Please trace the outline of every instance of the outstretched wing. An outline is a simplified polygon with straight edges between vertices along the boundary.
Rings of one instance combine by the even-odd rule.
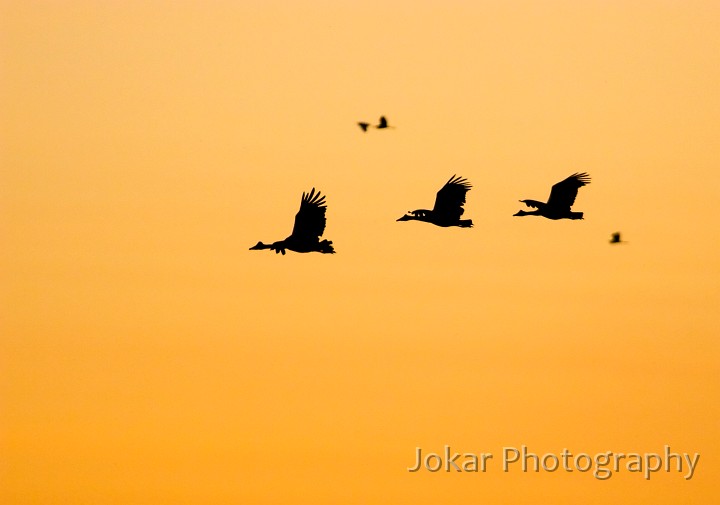
[[[296,215],[292,236],[296,237],[300,239],[316,241],[323,234],[326,224],[326,212],[325,197],[323,196],[313,188],[309,194],[303,193],[300,209]]]
[[[466,194],[472,187],[470,183],[465,179],[459,176],[454,175],[437,193],[433,211],[440,219],[450,221],[459,220],[464,211],[463,206],[466,200]]]
[[[388,125],[387,120],[385,116],[381,116],[379,120],[378,128],[386,128]]]
[[[569,211],[575,201],[579,188],[590,183],[590,176],[586,173],[576,173],[553,186],[548,200],[547,205],[560,210],[565,210]]]

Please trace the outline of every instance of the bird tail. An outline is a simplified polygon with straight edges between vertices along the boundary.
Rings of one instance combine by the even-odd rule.
[[[473,226],[472,220],[471,219],[468,219],[464,220],[460,220],[459,222],[459,226],[462,227],[466,227],[468,228]]]
[[[579,220],[585,219],[583,217],[583,212],[571,212],[570,215],[570,219]]]
[[[332,245],[332,241],[326,240],[324,240],[319,243],[319,252],[326,254],[330,253],[331,254],[335,253],[335,251]]]

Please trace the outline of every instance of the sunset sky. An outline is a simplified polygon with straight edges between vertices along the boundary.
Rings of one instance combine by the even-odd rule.
[[[455,503],[528,504],[708,504],[720,502],[720,225],[720,2],[694,0],[468,0],[0,1],[0,503],[11,505],[78,504],[431,505]],[[484,473],[408,472],[416,451],[500,452],[524,444],[534,453],[662,452],[664,447],[701,456],[692,480],[675,471],[644,477],[624,470],[601,482],[588,473],[503,471],[498,460]],[[257,241],[272,242],[289,236],[302,193],[314,187],[327,196],[326,238],[333,241],[337,255],[248,251]],[[471,181],[464,216],[475,221],[472,230],[395,220],[411,209],[432,207],[437,190],[455,173]],[[514,217],[523,199],[546,200],[552,185],[575,172],[589,172],[593,182],[580,190],[573,209],[586,213],[583,221]],[[360,131],[356,121],[376,122],[384,114],[396,129]],[[615,230],[629,243],[612,246],[607,241]]]

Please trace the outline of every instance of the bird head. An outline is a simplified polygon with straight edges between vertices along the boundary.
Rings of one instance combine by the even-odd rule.
[[[529,214],[527,212],[523,210],[520,210],[515,214],[512,216],[524,216]]]
[[[413,216],[409,214],[407,214],[396,220],[397,221],[405,221],[412,220],[413,218]]]
[[[271,246],[262,243],[260,240],[256,245],[248,249],[251,250],[261,250],[269,248]]]

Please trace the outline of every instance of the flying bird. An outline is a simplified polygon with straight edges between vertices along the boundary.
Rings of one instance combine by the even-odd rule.
[[[435,203],[432,210],[421,209],[410,211],[396,221],[402,221],[415,220],[427,222],[442,227],[456,226],[466,228],[473,227],[472,220],[468,219],[461,220],[460,218],[464,211],[463,206],[466,200],[466,194],[472,187],[470,183],[462,177],[453,175],[450,179],[437,193]]]
[[[358,126],[364,131],[362,132],[367,132],[367,130],[370,125],[369,123],[365,122],[357,122]]]
[[[330,240],[319,240],[326,228],[326,211],[325,196],[323,196],[313,188],[309,194],[303,193],[300,208],[296,215],[293,229],[291,235],[284,240],[275,242],[271,244],[266,244],[259,242],[249,250],[256,250],[271,249],[278,253],[286,254],[286,249],[301,253],[311,252],[330,253],[336,253]]]
[[[381,129],[394,128],[389,126],[387,120],[385,116],[381,116],[379,120],[379,121],[378,125],[374,126],[378,129]]]
[[[628,242],[622,240],[620,232],[616,232],[611,235],[611,239],[609,241],[610,244],[616,244],[620,243],[625,244]]]
[[[536,215],[555,220],[562,219],[583,219],[583,212],[571,212],[571,207],[575,201],[579,188],[590,183],[590,176],[586,173],[576,173],[553,186],[547,203],[533,200],[519,200],[529,206],[538,210],[528,212],[523,210],[518,211],[514,216]]]

